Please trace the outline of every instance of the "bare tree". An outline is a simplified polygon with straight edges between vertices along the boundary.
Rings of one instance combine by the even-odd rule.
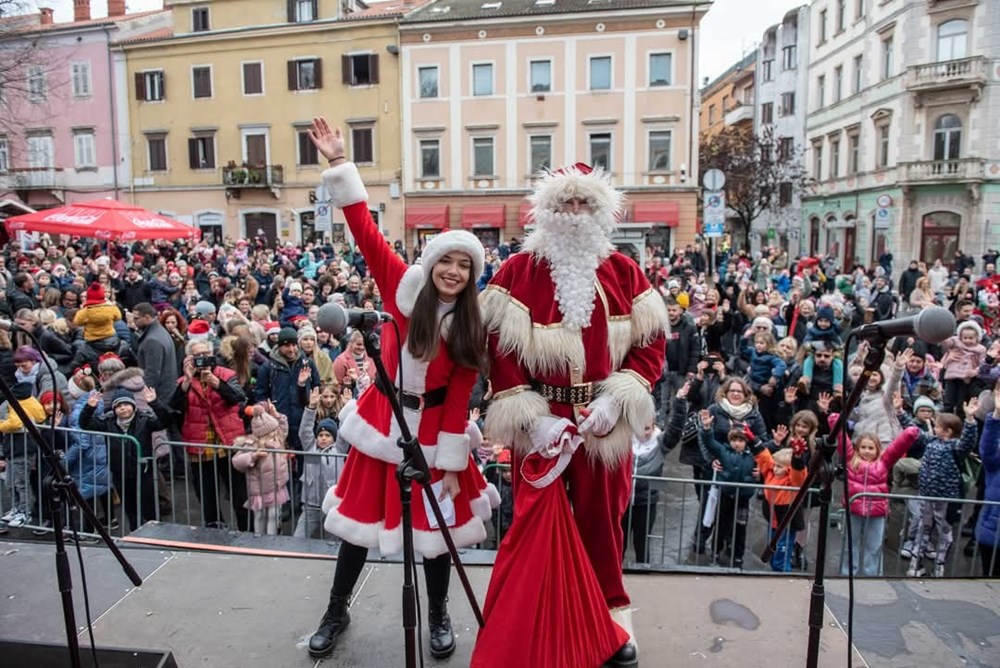
[[[0,0],[0,132],[19,131],[25,123],[25,113],[31,116],[38,116],[38,109],[33,113],[27,112],[24,105],[33,95],[33,86],[39,86],[41,81],[49,93],[57,82],[50,75],[62,62],[62,58],[55,58],[44,48],[40,26],[40,15],[33,5],[23,0]]]
[[[710,138],[701,140],[699,161],[701,171],[713,168],[721,169],[726,177],[725,191],[727,208],[733,219],[734,245],[739,244],[748,250],[752,222],[766,211],[779,213],[796,195],[800,196],[812,188],[812,181],[803,167],[803,150],[788,140],[776,140],[771,127],[767,125],[760,134],[731,125]]]

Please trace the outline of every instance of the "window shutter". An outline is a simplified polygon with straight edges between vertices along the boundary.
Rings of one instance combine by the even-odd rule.
[[[206,150],[205,149],[206,157],[206,167],[211,168],[215,168],[214,143],[214,136],[212,137],[207,137],[205,142]]]
[[[296,18],[295,13],[295,4],[296,0],[287,0],[287,21],[290,23],[294,23]]]
[[[296,61],[287,61],[288,89],[293,91],[297,90]]]
[[[352,85],[352,75],[351,56],[346,55],[342,55],[342,83],[345,85]]]
[[[321,89],[323,85],[322,78],[322,59],[318,58],[313,61],[314,65],[315,89]]]
[[[311,7],[312,16],[313,20],[318,20],[318,4],[317,0],[311,0],[312,9]]]
[[[189,160],[189,167],[193,170],[199,168],[197,138],[188,138]]]
[[[136,96],[136,100],[142,101],[146,99],[145,82],[145,77],[143,72],[136,72],[134,76],[135,80]]]
[[[161,99],[166,100],[167,98],[165,86],[165,72],[161,71],[159,73],[160,87]]]
[[[369,84],[375,84],[379,83],[379,58],[378,54],[369,55],[369,75],[370,77]]]

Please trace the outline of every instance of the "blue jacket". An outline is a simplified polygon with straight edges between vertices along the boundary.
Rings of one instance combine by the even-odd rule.
[[[69,434],[69,446],[65,454],[64,465],[78,486],[84,499],[92,499],[107,493],[110,487],[107,446],[104,437],[80,431],[80,416],[90,394],[90,392],[76,401],[69,415],[69,427],[73,430]]]
[[[989,414],[986,419],[979,445],[979,449],[985,476],[985,492],[984,497],[986,501],[1000,502],[1000,419],[996,418],[993,414]],[[981,510],[976,531],[976,540],[980,545],[987,546],[1000,547],[1000,506],[992,505],[984,505]]]
[[[256,404],[270,399],[278,411],[286,416],[290,425],[300,425],[308,395],[312,388],[321,386],[318,370],[312,361],[300,353],[298,358],[290,364],[280,356],[278,349],[272,351],[266,363],[259,367],[254,399]],[[288,438],[289,449],[300,450],[301,446],[297,428],[290,430]],[[310,369],[310,380],[303,386],[298,386],[298,376],[302,368],[307,365]]]
[[[279,320],[282,327],[288,327],[292,326],[291,319],[297,316],[307,316],[307,311],[301,298],[292,296],[286,288],[282,295],[284,305],[281,311]]]
[[[751,363],[748,372],[748,377],[753,390],[757,391],[773,377],[777,384],[777,389],[781,389],[781,384],[783,380],[787,366],[783,359],[770,352],[758,353],[751,339],[740,338],[741,354]]]
[[[976,445],[977,427],[975,423],[965,422],[960,438],[946,440],[925,434],[917,441],[925,446],[918,478],[918,488],[920,495],[926,496],[957,499],[963,497],[962,480],[959,464]]]
[[[758,466],[749,444],[739,454],[729,446],[716,440],[712,430],[706,430],[699,424],[698,432],[703,454],[707,460],[718,460],[724,469],[716,474],[717,482],[742,483],[748,483],[752,484],[758,482],[753,476],[753,470]],[[751,499],[757,491],[753,488],[740,488],[724,485],[720,487],[722,494],[728,496],[738,496],[744,499]]]

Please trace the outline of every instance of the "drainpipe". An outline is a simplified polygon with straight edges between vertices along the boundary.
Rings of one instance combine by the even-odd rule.
[[[109,79],[108,94],[112,136],[113,174],[113,186],[114,198],[118,200],[120,187],[118,176],[119,163],[118,148],[118,142],[114,86],[115,84],[113,62],[110,44],[110,33],[106,24],[103,28],[106,38],[106,43],[107,63]]]

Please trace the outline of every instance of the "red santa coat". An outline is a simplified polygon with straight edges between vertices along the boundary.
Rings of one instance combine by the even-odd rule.
[[[446,386],[448,390],[443,404],[418,411],[404,410],[410,430],[417,438],[432,473],[432,482],[438,481],[446,470],[458,472],[462,492],[454,500],[454,523],[451,529],[456,546],[468,546],[486,539],[484,520],[490,520],[492,506],[499,505],[499,495],[485,481],[471,460],[470,438],[467,432],[468,401],[477,377],[476,370],[455,364],[450,358],[446,341],[448,316],[442,324],[443,336],[436,357],[427,364],[413,361],[404,350],[412,307],[423,281],[423,269],[419,266],[408,267],[392,250],[370,216],[366,192],[354,164],[348,163],[326,170],[322,178],[337,207],[342,208],[349,227],[375,281],[382,289],[384,311],[392,315],[402,336],[404,355],[404,391],[417,395]],[[378,548],[385,555],[402,549],[401,511],[395,470],[403,455],[397,444],[400,432],[387,397],[372,384],[341,417],[340,435],[353,446],[337,485],[329,490],[323,504],[327,530],[354,544]],[[431,558],[447,551],[444,542],[423,502],[421,485],[414,484],[413,500],[414,548],[423,555]],[[382,359],[389,375],[398,380],[400,365],[397,336],[392,325],[382,328]]]

